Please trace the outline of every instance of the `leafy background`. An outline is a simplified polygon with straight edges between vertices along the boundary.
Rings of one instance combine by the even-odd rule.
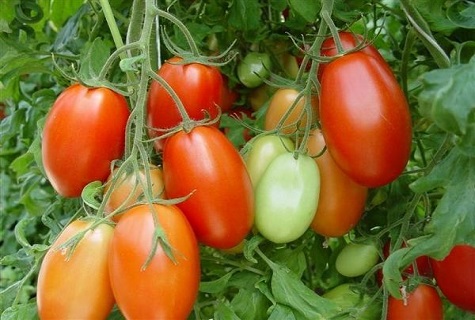
[[[387,59],[406,93],[410,103],[414,126],[413,152],[405,173],[391,185],[371,190],[364,216],[357,227],[345,237],[326,239],[309,231],[299,240],[286,245],[275,246],[257,235],[249,238],[242,254],[229,254],[205,247],[201,248],[203,270],[199,296],[190,319],[327,319],[331,317],[345,319],[357,316],[367,305],[377,305],[372,318],[384,318],[388,294],[397,294],[401,278],[399,270],[422,254],[442,258],[455,243],[468,243],[475,246],[475,75],[475,4],[467,1],[416,0],[412,1],[348,1],[336,0],[332,18],[337,27],[365,34]],[[55,98],[71,81],[70,76],[76,74],[86,79],[96,72],[116,47],[98,1],[0,0],[0,100],[3,116],[0,125],[0,254],[0,307],[1,319],[37,319],[35,299],[36,280],[39,264],[50,243],[66,224],[77,216],[82,204],[79,199],[66,199],[58,197],[44,176],[40,152],[42,123]],[[221,0],[199,1],[182,0],[170,2],[159,0],[159,5],[180,19],[190,31],[203,54],[222,52],[236,40],[233,48],[239,55],[222,69],[233,88],[238,82],[235,70],[240,58],[252,50],[269,52],[275,60],[273,73],[283,76],[287,75],[275,49],[284,42],[284,49],[297,55],[300,50],[288,39],[291,34],[297,43],[313,40],[322,3],[318,1],[276,0]],[[379,264],[366,275],[350,279],[337,274],[334,264],[337,254],[348,241],[364,241],[369,239],[382,246],[388,240],[399,248],[403,240],[409,242],[410,248],[395,250],[384,264],[385,284],[381,289],[375,281],[375,272],[384,266]],[[320,296],[340,283],[350,283],[369,299],[350,308],[341,308]],[[130,1],[109,0],[120,32],[125,39],[131,12]],[[173,43],[186,49],[186,39],[176,26],[166,20],[162,24]],[[445,319],[471,319],[470,315],[444,301]],[[238,122],[228,119],[222,122],[231,129],[229,135],[237,146],[243,143],[235,130],[243,130]],[[246,106],[250,90],[237,86],[240,96],[237,105]],[[119,66],[114,66],[109,81],[126,81]],[[161,42],[158,50],[162,60],[172,55]],[[249,124],[259,127],[262,111]],[[114,310],[110,319],[121,319],[120,311]],[[282,20],[282,12],[287,12],[287,18]]]

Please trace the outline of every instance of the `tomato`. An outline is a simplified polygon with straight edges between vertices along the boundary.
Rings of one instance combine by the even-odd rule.
[[[276,157],[268,166],[257,185],[256,194],[255,226],[260,233],[269,240],[275,243],[285,243],[293,241],[299,238],[308,229],[317,209],[320,182],[319,171],[315,162],[311,157],[301,154],[296,158],[293,153],[287,152]]]
[[[357,291],[352,288],[352,284],[348,283],[345,283],[333,288],[321,296],[332,301],[344,310],[351,309],[351,319],[368,320],[376,320],[380,319],[381,311],[381,307],[379,303],[374,303],[368,295]]]
[[[272,65],[271,60],[269,54],[265,53],[253,52],[249,52],[244,58],[237,66],[237,74],[240,82],[244,85],[249,88],[253,88],[257,87],[263,83],[263,79],[269,77]]]
[[[406,299],[397,299],[391,296],[389,297],[388,304],[388,310],[387,319],[390,320],[437,320],[443,320],[443,309],[441,300],[436,289],[429,285],[423,284],[419,284],[413,291],[408,293]]]
[[[254,189],[256,188],[262,176],[269,165],[276,157],[282,154],[294,151],[295,147],[293,142],[288,138],[279,136],[274,134],[259,136],[252,143],[250,149],[245,156],[245,161],[249,175],[251,179]]]
[[[150,205],[145,204],[133,208],[126,212],[117,224],[111,244],[109,259],[109,269],[112,288],[118,306],[125,318],[130,319],[186,319],[190,313],[197,297],[200,279],[200,265],[199,250],[196,238],[191,227],[182,212],[176,206]],[[175,261],[169,258],[159,242],[149,264],[143,266],[152,250],[154,237],[157,230],[154,221],[154,216],[166,237]]]
[[[374,244],[370,243],[349,243],[338,253],[335,263],[336,270],[342,275],[348,277],[357,277],[363,275],[376,265],[379,259],[379,255],[378,250]]]
[[[167,139],[163,152],[163,170],[165,187],[168,198],[176,198],[191,195],[188,199],[177,204],[187,217],[196,234],[199,241],[206,245],[220,249],[226,249],[236,246],[245,238],[252,228],[254,216],[254,197],[251,181],[242,158],[239,153],[223,133],[214,127],[200,126],[194,128],[188,133],[181,131]]]
[[[87,231],[75,248],[68,260],[67,257],[69,250],[57,248],[79,233],[85,231],[91,226],[92,222],[83,220],[75,220],[68,225],[54,242],[43,259],[38,276],[37,291],[37,298],[38,312],[40,319],[106,319],[115,303],[110,283],[108,269],[109,262],[108,255],[112,237],[114,231],[113,227],[107,224],[101,224],[93,229]]]
[[[468,245],[464,245],[460,244],[453,247],[447,256],[440,261],[430,258],[430,262],[438,286],[446,298],[452,303],[460,308],[475,314],[475,247]]]
[[[286,112],[293,106],[293,109],[283,123],[283,126],[280,131],[284,134],[290,134],[294,133],[298,130],[305,130],[308,115],[305,110],[305,104],[306,100],[304,96],[299,97],[299,93],[297,90],[289,88],[281,88],[274,93],[267,109],[265,117],[264,130],[271,130],[276,128],[279,122]],[[315,121],[317,112],[318,104],[316,99],[312,99],[311,104],[312,109],[311,112],[311,124]]]
[[[276,90],[275,88],[265,83],[264,83],[251,91],[247,97],[250,105],[253,110],[256,111],[260,109],[265,106],[267,102],[269,102],[272,96]]]
[[[116,178],[117,180],[106,204],[105,205],[105,213],[111,213],[118,209],[126,209],[133,205],[144,197],[144,192],[143,185],[147,186],[146,170],[142,168],[137,172],[124,172],[121,176]],[[162,172],[161,168],[154,165],[150,165],[149,170],[149,177],[151,185],[151,192],[154,198],[166,198],[164,190],[164,186]],[[117,169],[115,169],[109,177],[103,191],[104,197],[112,186],[113,179],[116,175]],[[112,219],[117,222],[120,218],[121,214],[113,215]]]
[[[337,165],[327,149],[321,156],[314,158],[320,170],[321,181],[319,201],[317,211],[311,225],[312,229],[319,234],[328,237],[338,237],[343,235],[355,227],[362,215],[364,210],[368,192],[367,188],[352,181]],[[322,134],[320,130],[316,129],[311,132],[307,144],[309,155],[317,155],[325,148],[325,142]]]
[[[239,94],[234,88],[230,88],[228,82],[228,78],[223,76],[223,80],[221,96],[221,103],[219,104],[222,113],[229,111],[237,100],[239,96]]]
[[[127,103],[124,97],[107,88],[87,88],[79,84],[75,84],[65,89],[55,102],[47,116],[42,134],[42,160],[47,177],[56,191],[64,197],[80,197],[83,188],[89,183],[96,180],[105,181],[109,175],[111,161],[122,157],[124,150],[126,124],[130,114]]]
[[[353,180],[357,183],[368,187],[378,187],[391,182],[401,174],[407,163],[411,148],[411,116],[406,99],[394,76],[387,65],[382,65],[380,61],[366,54],[358,52],[338,58],[327,66],[322,78],[320,102],[320,118],[324,137],[332,157],[342,170]]]
[[[341,31],[339,34],[340,41],[343,48],[346,51],[350,50],[362,45],[361,49],[358,51],[371,56],[378,60],[382,64],[386,64],[384,59],[376,48],[371,44],[365,41],[362,35],[349,32]],[[320,53],[321,57],[334,57],[340,55],[339,53],[333,37],[328,37],[330,38],[325,39],[321,46]],[[320,63],[318,71],[318,77],[321,81],[321,77],[327,65],[326,63]]]
[[[216,118],[219,112],[218,106],[222,104],[222,96],[224,88],[222,76],[218,68],[197,63],[182,64],[182,58],[174,57],[164,63],[157,73],[161,77],[168,83],[175,92],[186,110],[190,118],[196,120],[202,120],[209,116],[212,119]],[[151,137],[157,137],[161,135],[160,130],[164,130],[172,128],[180,124],[183,120],[173,99],[166,89],[156,81],[152,81],[149,91],[147,106],[147,117],[148,125],[152,128],[149,132]],[[157,142],[155,145],[157,149],[161,149],[161,143]]]

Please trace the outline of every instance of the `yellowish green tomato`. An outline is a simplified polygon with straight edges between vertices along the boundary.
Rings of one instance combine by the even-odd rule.
[[[237,74],[239,79],[242,84],[249,88],[255,88],[262,84],[265,78],[269,77],[272,65],[270,57],[267,53],[249,52],[239,64],[237,68]]]
[[[369,271],[374,266],[375,266],[379,259],[379,255],[377,247],[371,243],[348,243],[338,255],[335,264],[336,270],[345,277],[355,277],[363,275]]]

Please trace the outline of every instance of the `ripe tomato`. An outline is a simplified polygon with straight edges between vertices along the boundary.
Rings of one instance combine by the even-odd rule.
[[[145,204],[133,208],[126,212],[117,224],[111,244],[109,259],[109,269],[112,288],[119,308],[127,319],[186,319],[192,309],[197,296],[200,279],[200,262],[198,244],[192,229],[182,212],[176,206],[150,205]],[[159,243],[149,264],[144,269],[144,264],[152,250],[156,227],[154,223],[154,216],[165,235],[170,246],[175,262],[170,259]]]
[[[312,229],[319,234],[328,237],[338,237],[344,235],[353,228],[359,221],[364,210],[368,192],[367,188],[352,181],[338,166],[334,161],[327,149],[321,156],[314,158],[319,168],[321,180],[319,201],[317,211],[311,225]],[[317,129],[311,132],[307,143],[309,155],[317,155],[325,148],[325,142],[321,131]]]
[[[144,196],[144,192],[143,185],[147,186],[147,181],[145,169],[143,168],[136,172],[124,172],[121,176],[116,178],[117,180],[106,204],[105,205],[105,213],[111,213],[119,208],[126,209],[133,205]],[[154,165],[150,165],[149,170],[149,177],[152,188],[152,195],[156,198],[166,198],[164,188],[162,172],[161,168]],[[109,177],[103,191],[104,197],[112,185],[112,180],[116,174],[117,170],[115,168]],[[113,215],[112,219],[116,222],[119,221],[121,214]]]
[[[198,120],[205,119],[208,115],[211,119],[217,117],[219,110],[217,106],[222,105],[223,81],[222,76],[218,68],[197,63],[181,64],[182,59],[178,57],[173,57],[165,62],[158,71],[158,75],[162,77],[173,89],[182,103],[188,114],[191,119]],[[182,118],[174,101],[166,89],[157,82],[153,80],[149,90],[147,106],[147,113],[148,125],[152,128],[160,130],[173,128],[182,122]],[[156,137],[160,136],[162,132],[151,129],[149,132],[151,137]],[[155,144],[156,148],[161,149],[160,139],[159,142]]]
[[[91,221],[75,220],[66,227],[48,250],[40,267],[37,286],[37,301],[39,317],[43,319],[106,319],[114,304],[114,298],[110,284],[108,268],[108,256],[110,245],[114,230],[112,226],[106,224],[102,224],[93,229],[87,231],[74,250],[69,260],[67,258],[67,251],[57,248],[74,236],[90,227]]]
[[[298,130],[305,130],[308,114],[304,111],[305,107],[305,97],[302,95],[297,103],[296,101],[299,95],[297,90],[289,88],[281,88],[274,93],[267,109],[265,117],[264,130],[270,130],[275,129],[277,125],[286,112],[291,108],[294,103],[296,104],[283,124],[281,131],[284,134],[290,134],[294,133]],[[318,104],[316,99],[312,99],[311,103],[312,109],[312,123],[315,121],[317,113]]]
[[[384,185],[396,179],[404,169],[409,157],[411,146],[411,117],[406,99],[389,67],[373,57],[363,53],[357,52],[338,58],[327,66],[322,78],[320,102],[320,117],[323,134],[329,150],[334,160],[345,173],[358,184],[369,187],[376,187]]]
[[[359,51],[371,56],[378,60],[383,64],[387,64],[384,59],[376,48],[372,45],[366,42],[362,35],[349,32],[342,31],[338,33],[342,46],[345,51],[353,49],[359,46],[361,44],[365,44]],[[320,55],[324,57],[334,57],[339,55],[339,53],[333,37],[329,37],[323,41],[320,51]],[[320,63],[318,71],[318,77],[321,81],[321,77],[327,65],[326,63]]]
[[[48,178],[55,190],[64,197],[80,197],[83,188],[89,183],[96,180],[105,181],[110,173],[110,165],[111,161],[122,157],[124,150],[126,124],[130,114],[127,103],[124,97],[107,88],[87,88],[79,84],[75,84],[66,89],[56,100],[46,119],[43,131],[42,144],[42,158],[45,171]]]
[[[387,319],[390,320],[443,320],[443,309],[441,300],[436,289],[430,285],[420,284],[411,292],[409,292],[406,299],[397,299],[391,296],[389,297],[388,304],[388,310]]]
[[[253,88],[257,87],[263,83],[263,79],[267,78],[270,74],[271,69],[272,65],[271,60],[269,54],[265,53],[253,52],[249,52],[244,58],[237,66],[237,74],[239,79],[242,84],[249,88]]]
[[[254,189],[256,189],[257,185],[268,166],[276,157],[282,154],[294,151],[294,143],[288,138],[284,137],[280,137],[274,134],[259,136],[253,141],[249,151],[245,156],[245,161],[249,175],[251,179]]]
[[[319,170],[314,160],[311,157],[300,154],[296,159],[293,153],[287,152],[276,157],[269,165],[262,176],[257,186],[256,195],[255,225],[258,231],[266,238],[275,243],[285,243],[293,241],[299,238],[308,229],[317,209],[320,183]]]
[[[214,127],[199,126],[194,128],[188,133],[181,131],[167,139],[163,152],[163,168],[165,187],[168,198],[176,198],[190,195],[189,199],[177,204],[187,217],[195,232],[199,241],[209,246],[221,249],[231,248],[239,244],[251,230],[254,217],[254,199],[252,185],[243,160],[238,152],[222,132]]]
[[[377,264],[379,257],[378,249],[376,247],[373,243],[353,243],[353,242],[346,245],[339,253],[335,262],[335,266],[337,271],[344,276],[349,277],[355,277],[363,275],[368,272],[371,268]]]
[[[462,309],[475,313],[475,247],[467,245],[456,245],[445,258],[439,261],[431,258],[430,261],[437,284],[444,295],[450,302]]]

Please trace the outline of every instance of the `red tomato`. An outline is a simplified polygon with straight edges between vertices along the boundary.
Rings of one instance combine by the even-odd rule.
[[[251,181],[242,158],[238,152],[224,134],[215,127],[200,126],[194,128],[188,133],[181,131],[167,139],[163,152],[163,169],[165,186],[168,198],[176,198],[190,195],[189,199],[177,204],[187,217],[195,232],[199,241],[209,246],[221,249],[227,249],[236,246],[245,238],[252,228],[254,216],[254,197]]]
[[[111,244],[109,269],[112,288],[119,308],[124,316],[128,319],[186,319],[192,309],[197,296],[200,279],[200,268],[199,251],[197,241],[189,224],[182,212],[176,206],[152,205],[139,205],[126,212],[117,224]],[[168,257],[159,242],[155,252],[149,264],[144,269],[144,264],[152,250],[154,237],[157,230],[154,221],[154,216],[165,235],[172,251],[175,262]]]
[[[366,42],[362,35],[341,31],[339,34],[340,41],[344,50],[347,51],[355,48],[362,44],[365,44],[359,51],[373,57],[383,64],[386,64],[386,62],[377,49],[372,45]],[[334,57],[339,55],[339,53],[333,37],[329,37],[323,41],[320,51],[320,55],[324,57]],[[321,77],[326,67],[327,63],[320,63],[318,71],[318,77],[321,81]]]
[[[270,103],[266,112],[264,126],[265,130],[271,130],[276,128],[278,123],[284,115],[293,105],[299,96],[299,92],[297,90],[289,88],[281,88],[276,91],[271,98]],[[291,112],[284,122],[281,132],[285,134],[290,134],[294,133],[298,130],[304,130],[306,125],[307,115],[304,111],[305,105],[305,97],[301,96]],[[312,117],[311,121],[312,123],[316,120],[318,102],[316,98],[311,100],[312,112]]]
[[[419,284],[414,291],[408,293],[406,299],[397,299],[391,296],[389,298],[387,320],[443,320],[443,308],[441,300],[436,289],[429,285],[423,284]]]
[[[223,80],[220,72],[218,68],[197,63],[181,64],[182,59],[177,57],[173,57],[163,64],[158,73],[173,89],[184,106],[190,118],[196,120],[201,120],[208,116],[212,118],[218,117],[219,110],[217,106],[222,104]],[[147,104],[148,124],[151,128],[163,130],[173,128],[182,122],[182,118],[174,101],[166,89],[157,82],[153,81],[150,87]],[[157,137],[163,132],[150,130],[151,137]],[[155,146],[160,149],[160,142]]]
[[[56,100],[46,119],[42,140],[42,156],[44,168],[48,179],[59,194],[66,197],[80,197],[83,188],[89,183],[96,180],[105,181],[109,175],[111,161],[122,157],[124,150],[126,124],[130,114],[125,98],[111,90],[106,88],[87,88],[79,84],[75,84],[64,91]]]
[[[344,235],[354,227],[360,219],[365,207],[368,189],[352,181],[336,164],[327,149],[323,154],[315,159],[320,171],[320,194],[318,206],[316,213],[311,225],[312,229],[319,234],[328,237],[338,237]],[[322,134],[318,129],[311,132],[307,145],[309,154],[313,156],[319,154],[325,146],[325,142]]]
[[[117,180],[105,206],[105,213],[111,213],[119,208],[126,209],[133,205],[142,198],[144,197],[143,186],[147,184],[146,173],[144,167],[137,172],[131,172],[123,173]],[[161,168],[150,164],[149,173],[149,177],[152,189],[152,194],[154,198],[166,198],[164,188],[163,177]],[[118,169],[115,169],[108,179],[103,191],[104,197],[112,185],[112,180]],[[113,221],[118,222],[122,214],[112,216]]]
[[[108,256],[110,245],[114,230],[109,224],[101,224],[94,229],[86,232],[72,253],[71,257],[67,260],[67,250],[57,250],[63,244],[74,236],[90,227],[91,221],[75,220],[65,228],[45,255],[39,273],[37,287],[37,301],[39,317],[43,319],[106,319],[114,304],[114,298],[110,284],[108,268]]]
[[[405,96],[388,66],[375,58],[360,52],[347,55],[335,60],[327,66],[322,78],[320,102],[320,117],[323,134],[329,150],[334,160],[345,173],[358,184],[369,187],[376,187],[384,185],[396,179],[403,171],[407,163],[411,148],[411,116]]]
[[[439,261],[431,258],[430,261],[437,284],[444,295],[450,302],[462,309],[475,313],[475,247],[467,245],[455,245],[445,259]]]

